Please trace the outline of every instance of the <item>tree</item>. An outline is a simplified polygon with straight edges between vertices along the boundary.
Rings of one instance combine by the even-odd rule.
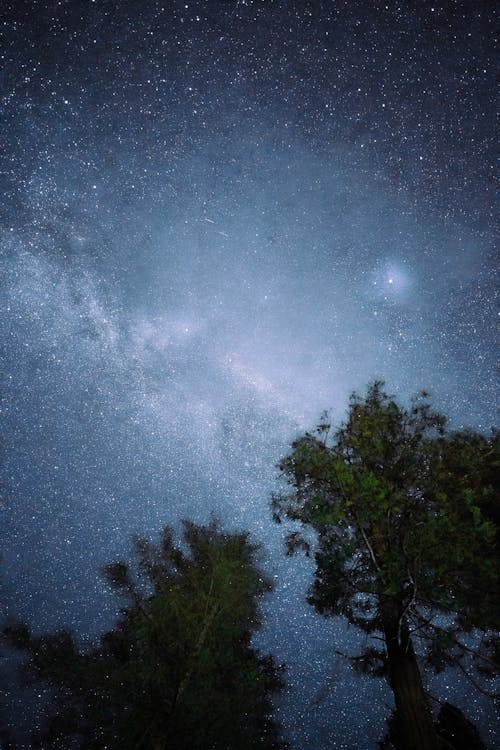
[[[81,651],[70,633],[64,632],[36,637],[23,625],[4,629],[10,643],[28,653],[31,677],[46,680],[56,691],[57,710],[42,738],[43,746],[89,748],[133,748],[137,750],[216,750],[285,748],[271,715],[271,696],[282,687],[280,671],[271,657],[262,656],[251,646],[251,637],[260,625],[258,600],[272,587],[255,563],[257,549],[244,533],[226,534],[214,522],[206,527],[184,522],[184,550],[175,545],[171,529],[165,528],[158,545],[139,538],[135,540],[136,575],[122,562],[111,564],[104,570],[107,579],[127,600],[116,627],[102,637],[99,645],[89,651]]]
[[[443,747],[453,750],[487,750],[479,735],[476,728],[457,707],[445,701],[440,708],[435,725],[437,733]],[[406,746],[400,735],[399,723],[397,714],[393,712],[388,721],[388,734],[378,743],[380,750],[406,750]]]
[[[322,615],[341,615],[385,644],[383,653],[373,645],[357,661],[357,665],[387,676],[394,696],[402,743],[406,750],[434,750],[443,745],[436,732],[415,651],[415,643],[425,644],[428,662],[439,670],[453,662],[469,674],[470,646],[460,636],[476,627],[499,628],[498,550],[495,546],[494,502],[499,503],[491,482],[498,465],[498,441],[471,432],[447,433],[445,418],[431,409],[424,392],[414,399],[409,409],[403,408],[384,392],[382,381],[372,384],[365,398],[353,393],[346,420],[333,435],[326,414],[314,434],[307,433],[293,443],[291,452],[279,466],[293,490],[273,499],[275,521],[286,517],[314,530],[316,571],[308,600]],[[482,639],[483,652],[477,655],[483,672],[498,669],[492,653],[494,639]],[[313,543],[296,530],[287,536],[288,552],[304,549],[308,554]]]

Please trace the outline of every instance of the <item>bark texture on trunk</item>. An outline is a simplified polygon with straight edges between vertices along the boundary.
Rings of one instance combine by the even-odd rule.
[[[442,746],[437,735],[412,643],[408,630],[404,625],[400,628],[397,608],[386,603],[382,608],[382,619],[387,651],[390,685],[394,695],[399,725],[405,750],[439,750]]]

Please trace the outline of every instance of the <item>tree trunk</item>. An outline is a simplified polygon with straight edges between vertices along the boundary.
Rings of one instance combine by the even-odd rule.
[[[400,627],[397,608],[386,602],[382,607],[382,617],[387,653],[390,685],[394,695],[399,729],[404,750],[439,750],[441,744],[435,729],[426,694],[423,686],[420,672],[408,629],[404,624]]]

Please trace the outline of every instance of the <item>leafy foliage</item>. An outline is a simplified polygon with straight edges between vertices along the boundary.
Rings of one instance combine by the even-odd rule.
[[[360,612],[359,601],[370,602],[384,593],[397,597],[408,618],[416,613],[418,604],[446,613],[460,613],[461,623],[499,627],[498,572],[495,548],[495,525],[490,518],[498,500],[493,483],[498,457],[498,441],[470,432],[445,434],[445,418],[432,410],[422,392],[407,411],[386,395],[379,381],[370,387],[366,399],[352,395],[347,423],[341,425],[329,443],[325,438],[332,427],[324,420],[313,434],[307,433],[292,444],[292,451],[279,466],[293,487],[293,493],[273,498],[273,510],[278,519],[285,516],[314,528],[318,536],[316,576],[309,601],[325,614],[346,614],[354,622],[373,631],[380,627],[375,605]],[[296,531],[291,533],[292,548],[311,547]]]
[[[293,491],[273,498],[273,513],[276,521],[286,517],[316,531],[316,572],[308,601],[323,615],[341,615],[370,634],[382,633],[385,639],[391,685],[397,698],[404,702],[404,684],[411,672],[414,685],[420,680],[413,653],[413,641],[417,639],[430,646],[428,663],[438,670],[457,662],[465,673],[469,673],[471,650],[460,636],[473,628],[494,629],[500,628],[498,506],[498,435],[489,438],[469,431],[447,433],[445,417],[433,410],[424,391],[406,409],[385,393],[382,381],[370,385],[366,397],[352,394],[347,419],[334,433],[326,415],[314,433],[307,433],[293,442],[290,454],[279,464]],[[311,543],[294,530],[288,541],[289,552],[305,547],[309,555]],[[489,636],[490,653],[476,654],[481,664],[492,663],[495,639]]]
[[[251,645],[251,635],[260,625],[258,601],[271,587],[255,564],[256,547],[250,544],[246,534],[224,534],[214,522],[207,527],[184,522],[184,550],[175,545],[171,529],[165,529],[158,545],[141,538],[135,539],[136,576],[125,563],[113,563],[104,570],[108,581],[127,601],[116,627],[102,637],[100,645],[89,652],[80,652],[70,632],[34,637],[25,625],[5,629],[12,645],[29,653],[31,677],[44,679],[57,689],[58,710],[43,739],[43,746],[88,748],[183,749],[284,748],[271,716],[271,696],[282,687],[280,672],[271,657],[261,656]]]

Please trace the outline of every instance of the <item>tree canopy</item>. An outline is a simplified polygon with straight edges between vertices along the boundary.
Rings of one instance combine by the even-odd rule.
[[[262,748],[268,750],[287,747],[280,739],[278,727],[271,717],[271,698],[282,686],[280,670],[271,657],[260,655],[251,645],[252,635],[260,625],[259,600],[272,586],[256,565],[256,548],[244,533],[226,534],[214,522],[206,527],[184,522],[183,547],[176,545],[170,528],[164,530],[158,545],[141,538],[135,539],[136,565],[133,569],[121,561],[107,566],[104,572],[109,583],[122,594],[126,602],[116,627],[103,636],[99,645],[88,651],[81,651],[69,631],[35,637],[23,624],[5,629],[4,633],[15,647],[28,652],[31,677],[45,679],[56,691],[57,709],[42,738],[44,747],[110,748],[156,750],[225,750]]]
[[[346,421],[333,431],[326,414],[314,433],[307,433],[293,442],[291,452],[279,465],[293,490],[272,499],[275,520],[286,517],[316,531],[314,541],[295,530],[287,536],[288,552],[315,547],[316,570],[308,601],[323,615],[342,615],[363,630],[384,640],[385,651],[370,647],[363,656],[365,667],[379,673],[386,671],[392,688],[405,749],[440,748],[413,645],[418,642],[420,652],[425,647],[428,662],[439,670],[452,663],[468,673],[471,650],[460,635],[474,627],[491,631],[483,641],[478,664],[484,673],[497,668],[492,632],[500,624],[498,549],[495,521],[498,510],[498,493],[494,479],[498,474],[498,439],[471,432],[447,432],[445,417],[433,410],[425,393],[419,394],[406,409],[386,393],[382,382],[373,383],[364,397],[352,394]]]

